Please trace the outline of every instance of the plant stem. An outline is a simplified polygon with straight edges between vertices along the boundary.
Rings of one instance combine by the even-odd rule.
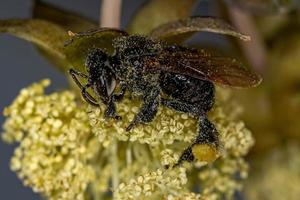
[[[237,28],[241,32],[251,36],[251,41],[246,43],[244,42],[240,42],[240,44],[245,55],[249,62],[253,67],[256,71],[262,74],[265,72],[265,68],[267,64],[267,55],[265,45],[263,40],[257,29],[253,20],[251,16],[248,14],[244,12],[239,8],[234,6],[229,6],[229,11],[230,17],[233,23]]]
[[[120,22],[122,2],[121,0],[102,0],[102,2],[100,14],[100,26],[103,27],[107,27],[120,28]]]
[[[113,199],[115,199],[115,193],[119,185],[119,177],[118,160],[118,144],[116,139],[115,138],[111,145],[111,154],[112,154],[111,158],[112,170],[112,181],[113,195]]]

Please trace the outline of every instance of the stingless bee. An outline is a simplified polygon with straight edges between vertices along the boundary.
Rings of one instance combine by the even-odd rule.
[[[257,75],[246,69],[238,62],[233,59],[219,56],[212,55],[203,50],[194,49],[172,44],[142,36],[136,35],[130,35],[123,31],[115,29],[102,28],[102,29],[76,34],[66,47],[76,41],[76,38],[93,36],[91,35],[102,32],[109,31],[117,35],[112,41],[113,53],[109,54],[104,48],[94,47],[92,45],[86,54],[85,62],[86,74],[71,68],[69,72],[72,77],[81,90],[82,95],[85,100],[92,105],[97,106],[102,102],[106,105],[105,117],[110,118],[122,119],[117,115],[115,102],[122,100],[126,91],[142,100],[143,104],[131,123],[127,126],[126,131],[129,131],[139,124],[151,122],[155,116],[159,105],[166,106],[177,111],[191,114],[199,119],[199,132],[193,143],[187,148],[183,152],[178,162],[187,161],[192,162],[195,158],[192,152],[194,146],[198,144],[210,144],[218,146],[218,133],[214,125],[207,117],[207,112],[211,110],[214,104],[215,92],[214,83],[232,87],[246,88],[256,86],[261,82],[261,78]],[[83,85],[78,78],[78,76],[87,80],[87,84]],[[93,89],[95,97],[87,92],[88,87]],[[116,94],[115,90],[117,86],[121,88],[121,92]]]

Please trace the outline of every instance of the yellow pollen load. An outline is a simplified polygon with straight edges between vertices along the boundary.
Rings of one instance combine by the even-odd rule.
[[[207,162],[209,163],[215,161],[218,157],[218,153],[217,148],[211,145],[205,144],[197,144],[192,147],[192,152],[194,156],[198,161],[203,162]]]

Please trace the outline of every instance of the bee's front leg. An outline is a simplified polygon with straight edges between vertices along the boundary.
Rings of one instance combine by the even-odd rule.
[[[126,131],[130,131],[132,129],[138,124],[140,123],[151,122],[155,116],[157,112],[157,109],[159,105],[160,101],[160,92],[159,88],[151,88],[153,89],[146,90],[144,97],[144,102],[138,113],[135,116],[133,120],[126,129]]]
[[[76,70],[71,68],[69,71],[69,73],[74,81],[80,89],[81,91],[82,96],[86,101],[88,103],[94,106],[99,106],[99,104],[95,98],[87,92],[87,88],[91,87],[93,84],[92,82],[88,82],[84,87],[77,77],[78,76],[82,77],[83,78],[88,79],[89,77],[89,76],[81,72],[77,71]]]
[[[118,102],[122,100],[125,94],[126,90],[126,85],[123,83],[120,84],[121,90],[119,94],[112,94],[109,101],[108,100],[107,106],[104,117],[107,118],[113,118],[117,120],[120,120],[121,118],[121,116],[116,115],[116,109],[115,102]]]
[[[116,109],[115,102],[113,98],[111,98],[107,104],[106,106],[107,106],[104,114],[104,118],[109,119],[109,118],[113,118],[117,120],[120,120],[121,118],[122,117],[116,114]]]
[[[121,83],[120,86],[121,90],[119,94],[113,94],[112,97],[114,102],[118,102],[122,100],[124,98],[126,90],[126,85],[123,83]]]

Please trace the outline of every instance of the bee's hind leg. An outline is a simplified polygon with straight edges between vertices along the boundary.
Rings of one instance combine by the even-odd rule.
[[[218,156],[218,151],[219,143],[218,132],[214,124],[207,119],[206,115],[203,115],[199,117],[199,132],[195,140],[189,147],[184,150],[175,166],[179,165],[183,162],[186,161],[191,162],[197,159],[201,161],[211,162],[215,160]]]
[[[199,116],[199,115],[203,114],[203,110],[201,104],[200,106],[197,104],[191,104],[180,101],[173,99],[166,99],[162,98],[161,100],[161,104],[167,107],[177,111],[191,114]]]
[[[199,117],[199,134],[198,134],[194,143],[195,144],[207,144],[217,146],[219,146],[219,143],[218,132],[214,124],[210,121],[208,119],[206,115],[204,115]]]

